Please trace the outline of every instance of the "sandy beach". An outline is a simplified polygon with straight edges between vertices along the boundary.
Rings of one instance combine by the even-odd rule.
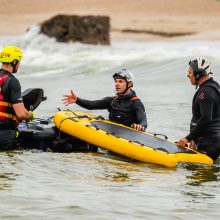
[[[111,19],[111,35],[112,39],[158,40],[163,39],[199,39],[220,40],[220,0],[198,0],[194,1],[188,0],[140,0],[136,1],[126,0],[113,0],[109,1],[99,0],[30,0],[0,0],[1,5],[0,10],[1,17],[0,30],[0,36],[23,34],[31,25],[38,24],[58,14],[75,15],[108,15]],[[191,33],[193,35],[189,35],[178,37],[164,37],[163,34],[177,34]],[[126,30],[130,30],[130,32],[123,32]],[[133,32],[140,32],[138,33],[131,33]]]

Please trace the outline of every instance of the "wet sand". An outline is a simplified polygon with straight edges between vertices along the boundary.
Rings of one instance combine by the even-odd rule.
[[[108,15],[111,19],[111,35],[112,39],[158,40],[181,39],[220,40],[220,0],[198,0],[194,1],[188,0],[140,0],[136,1],[126,0],[113,0],[109,1],[97,0],[26,0],[0,0],[1,4],[0,11],[1,16],[0,29],[0,36],[22,34],[31,26],[42,22],[58,14],[77,15]],[[189,33],[193,34],[179,37],[167,37],[167,35],[185,34]],[[126,30],[130,32],[124,32]]]

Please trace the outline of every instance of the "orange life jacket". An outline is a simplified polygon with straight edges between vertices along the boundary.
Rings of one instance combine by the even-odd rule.
[[[19,122],[15,113],[11,113],[14,112],[13,109],[12,104],[10,102],[6,102],[4,99],[4,97],[2,93],[2,86],[7,79],[8,79],[9,75],[4,75],[0,76],[0,122],[2,122],[6,124],[10,123],[10,119],[11,120],[14,122],[19,123]]]

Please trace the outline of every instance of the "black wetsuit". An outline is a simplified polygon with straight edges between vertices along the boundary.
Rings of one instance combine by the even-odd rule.
[[[135,91],[132,90],[130,94],[117,97],[106,97],[100,100],[91,101],[79,98],[77,98],[76,104],[77,104],[84,108],[89,109],[107,109],[109,112],[109,120],[114,121],[112,122],[120,123],[127,126],[131,126],[133,123],[137,124],[141,124],[146,130],[147,126],[147,122],[145,110],[144,106],[140,99],[135,99],[136,95]]]
[[[219,88],[220,90],[219,84],[211,78],[204,82],[199,88],[195,94],[193,99],[192,106],[192,110],[193,116],[191,121],[190,130],[190,134],[186,137],[188,141],[194,140],[197,144],[198,150],[203,151],[214,160],[216,160],[220,154],[220,93]]]
[[[19,82],[13,75],[6,71],[2,69],[0,69],[0,77],[4,75],[8,74],[9,76],[2,86],[2,90],[1,92],[4,97],[4,101],[14,104],[23,102],[22,101],[21,94],[21,87]],[[11,120],[7,121],[0,121],[0,150],[7,150],[16,148],[16,123]]]

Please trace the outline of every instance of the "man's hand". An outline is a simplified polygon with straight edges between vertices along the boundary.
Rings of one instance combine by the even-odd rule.
[[[66,106],[73,103],[76,103],[77,99],[77,97],[73,92],[71,89],[70,94],[66,94],[62,96],[64,97],[62,100],[64,105]]]
[[[131,127],[138,131],[144,131],[145,130],[144,126],[143,126],[140,124],[135,124],[135,123],[131,125]]]
[[[181,138],[177,143],[178,146],[182,147],[186,147],[186,146],[189,142],[185,137],[183,138]]]
[[[188,147],[195,150],[197,149],[197,147],[194,141],[192,140],[193,141],[189,142]]]
[[[33,111],[29,111],[30,117],[30,118],[26,121],[31,122],[35,119],[35,113]]]

